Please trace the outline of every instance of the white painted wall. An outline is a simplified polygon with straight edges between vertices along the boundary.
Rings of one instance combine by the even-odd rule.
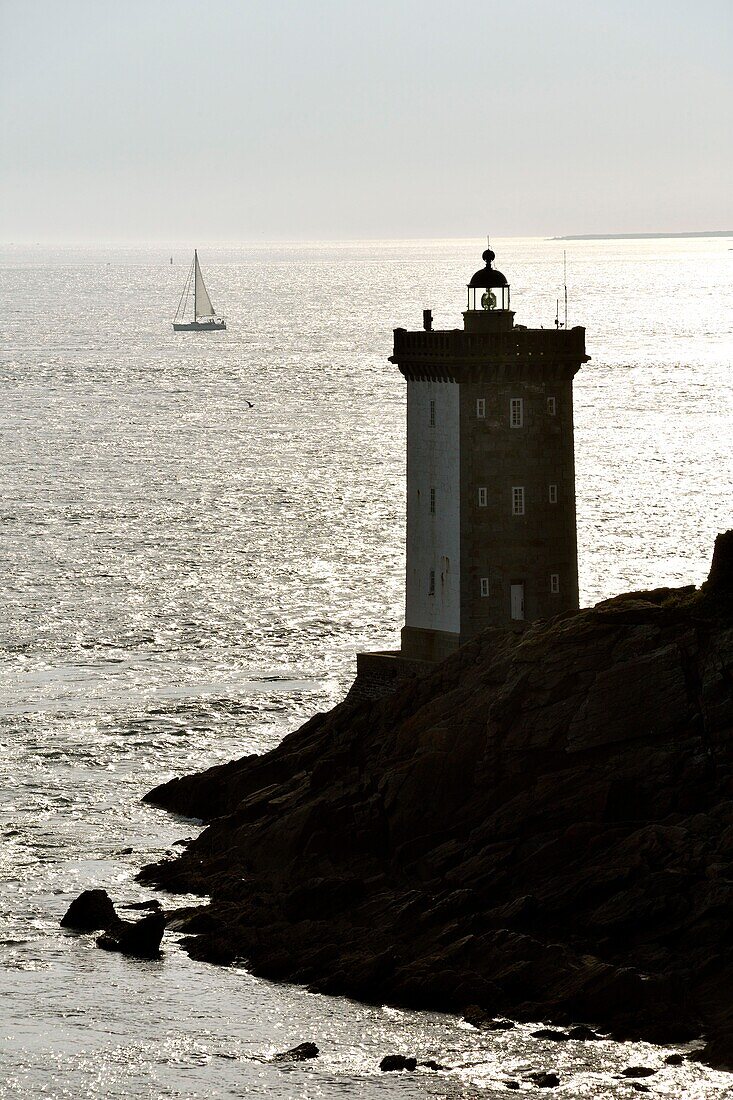
[[[418,381],[407,381],[407,526],[406,627],[460,633],[460,585],[459,552],[460,545],[459,386],[455,383]],[[430,514],[430,486],[436,489],[436,514]],[[429,576],[431,568],[435,570],[435,595],[429,595]],[[435,400],[435,427],[430,426],[430,400]]]

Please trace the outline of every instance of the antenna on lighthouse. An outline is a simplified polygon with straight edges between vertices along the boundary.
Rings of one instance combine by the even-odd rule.
[[[567,331],[568,317],[568,303],[567,280],[566,257],[566,253],[565,249],[563,253],[564,273],[564,310],[565,318],[564,326]]]

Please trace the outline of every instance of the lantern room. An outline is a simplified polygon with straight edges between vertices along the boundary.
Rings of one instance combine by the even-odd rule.
[[[483,252],[482,256],[486,266],[475,273],[467,286],[467,309],[464,313],[464,324],[466,331],[482,331],[508,328],[512,328],[514,315],[510,308],[510,287],[504,274],[492,266],[496,254],[489,248]]]

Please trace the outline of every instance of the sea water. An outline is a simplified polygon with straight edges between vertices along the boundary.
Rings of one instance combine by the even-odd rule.
[[[405,385],[389,357],[393,327],[420,328],[423,308],[433,308],[436,328],[458,328],[467,279],[480,264],[480,241],[387,241],[198,246],[212,300],[229,321],[224,334],[173,334],[170,321],[190,264],[191,250],[172,246],[4,247],[0,252],[0,520],[2,564],[0,571],[0,832],[0,1097],[488,1097],[508,1094],[504,1081],[537,1070],[556,1070],[568,1097],[633,1095],[614,1074],[632,1063],[659,1069],[648,1083],[656,1095],[699,1097],[732,1093],[733,1078],[696,1065],[664,1066],[665,1049],[613,1042],[553,1044],[530,1038],[531,1025],[487,1035],[454,1017],[363,1005],[190,960],[168,933],[160,961],[137,961],[97,950],[93,938],[63,931],[58,924],[70,901],[84,888],[104,886],[120,906],[152,896],[133,881],[138,868],[171,852],[199,826],[140,803],[141,795],[164,779],[273,746],[310,715],[340,701],[354,676],[356,650],[397,646],[403,611]],[[707,574],[715,533],[732,525],[731,242],[724,239],[572,242],[516,239],[491,242],[511,287],[517,323],[550,328],[565,319],[562,262],[567,249],[568,325],[585,324],[591,357],[574,384],[581,603],[585,605],[630,589],[701,582]],[[394,1051],[438,1060],[448,1071],[382,1075],[378,1061]],[[304,1041],[316,1041],[322,1055],[307,1065],[272,1064],[271,1054]]]

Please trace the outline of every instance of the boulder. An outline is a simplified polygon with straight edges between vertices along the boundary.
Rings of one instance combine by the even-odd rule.
[[[559,1087],[560,1083],[559,1077],[554,1072],[541,1071],[539,1072],[531,1073],[524,1076],[524,1080],[530,1081],[540,1088],[552,1088]]]
[[[383,1072],[400,1071],[404,1070],[409,1071],[414,1071],[417,1066],[417,1059],[414,1057],[405,1056],[398,1054],[386,1055],[381,1061],[379,1069]]]
[[[286,1051],[275,1054],[272,1060],[275,1062],[297,1062],[304,1061],[318,1057],[320,1051],[316,1044],[312,1042],[303,1042],[297,1046]]]
[[[70,905],[60,922],[63,927],[69,928],[79,931],[92,931],[109,928],[117,922],[118,918],[113,904],[105,889],[92,889],[83,891]]]
[[[599,1040],[601,1037],[591,1028],[585,1025],[577,1025],[569,1029],[568,1034],[569,1039],[577,1041],[588,1041]]]
[[[160,945],[166,924],[164,914],[155,912],[134,923],[119,921],[105,933],[97,939],[97,945],[105,950],[118,951],[126,955],[142,958],[152,959],[160,956]]]
[[[463,1009],[462,1014],[465,1021],[475,1027],[493,1031],[511,1030],[516,1026],[514,1022],[510,1020],[495,1018],[493,1014],[477,1005],[469,1005]]]
[[[657,1071],[648,1067],[632,1066],[633,1067],[628,1067],[621,1071],[621,1076],[628,1078],[645,1078],[654,1075]]]

